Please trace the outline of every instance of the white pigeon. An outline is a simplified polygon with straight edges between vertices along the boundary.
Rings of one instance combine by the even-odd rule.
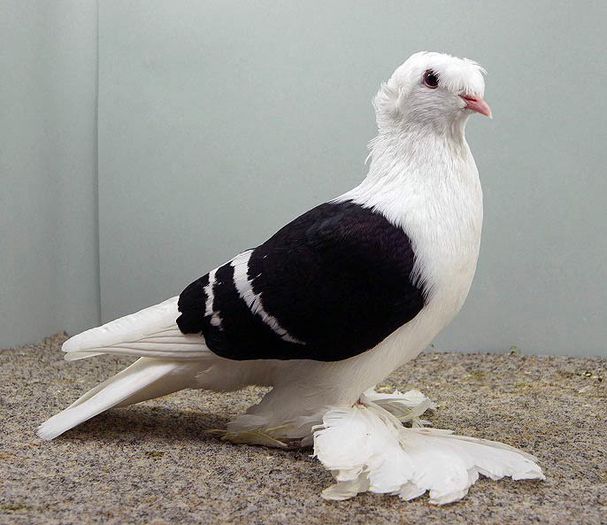
[[[433,404],[417,392],[382,397],[371,389],[397,368],[414,359],[455,316],[465,301],[475,272],[481,236],[482,194],[477,168],[465,138],[465,125],[474,112],[491,117],[490,107],[484,100],[484,71],[476,62],[439,53],[419,52],[400,65],[374,98],[378,135],[371,141],[368,176],[354,189],[299,216],[258,247],[244,251],[189,285],[179,296],[72,337],[63,346],[67,361],[107,354],[139,357],[135,363],[90,391],[39,427],[38,436],[49,440],[112,407],[125,406],[188,388],[229,392],[252,384],[273,387],[259,403],[229,423],[224,437],[234,442],[277,446],[314,444],[316,455],[338,482],[323,493],[326,498],[343,499],[362,491],[396,494],[407,500],[429,491],[432,503],[447,503],[463,497],[480,473],[489,477],[544,478],[533,457],[501,444],[453,435],[449,431],[420,428],[419,416]],[[402,425],[413,421],[412,429]]]

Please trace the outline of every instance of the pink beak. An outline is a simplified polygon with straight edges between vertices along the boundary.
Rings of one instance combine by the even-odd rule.
[[[466,95],[459,95],[466,103],[465,108],[475,112],[477,112],[490,118],[492,118],[492,114],[491,109],[487,102],[483,98]]]

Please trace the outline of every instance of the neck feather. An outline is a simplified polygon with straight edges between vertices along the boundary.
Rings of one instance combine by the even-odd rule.
[[[440,186],[448,186],[468,178],[473,184],[478,178],[475,164],[464,134],[465,123],[453,127],[451,133],[438,133],[432,127],[426,126],[395,130],[381,129],[377,136],[370,143],[370,152],[368,157],[369,167],[368,175],[357,187],[338,198],[339,201],[349,199],[373,207],[381,206],[381,202],[388,201],[401,200],[405,193],[429,191]]]
[[[381,129],[378,134],[370,143],[368,179],[383,178],[388,175],[395,175],[394,170],[405,176],[412,171],[426,170],[429,177],[434,173],[439,174],[444,172],[443,168],[447,168],[461,160],[467,160],[472,157],[465,136],[465,118],[454,123],[446,129],[437,129],[432,125],[399,127],[398,129]]]

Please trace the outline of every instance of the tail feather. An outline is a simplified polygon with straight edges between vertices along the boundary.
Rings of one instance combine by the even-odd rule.
[[[100,327],[88,330],[69,339],[62,347],[66,360],[78,360],[102,354],[136,356],[141,358],[118,374],[90,390],[60,413],[52,417],[38,428],[38,434],[41,438],[49,440],[112,407],[127,405],[168,394],[184,388],[195,386],[195,375],[208,366],[207,361],[212,355],[205,345],[202,336],[194,334],[183,335],[175,322],[179,314],[177,304],[178,298],[174,297],[159,304],[110,322]]]
[[[164,395],[193,386],[194,378],[198,370],[190,364],[141,358],[123,371],[90,390],[66,409],[51,418],[38,427],[37,433],[40,438],[47,440],[51,440],[70,429],[113,407],[124,406]]]
[[[179,297],[174,297],[161,303],[107,323],[102,326],[88,330],[71,338],[64,343],[62,349],[66,354],[64,359],[72,361],[103,354],[124,355],[176,360],[194,360],[202,358],[208,354],[203,338],[196,334],[182,334],[175,321],[179,315],[177,303]]]
[[[63,351],[68,352],[90,350],[101,347],[105,347],[126,342],[135,342],[143,339],[151,334],[159,334],[171,329],[176,323],[176,319],[179,314],[177,307],[178,297],[173,297],[163,302],[107,323],[102,326],[85,331],[71,338],[63,344]]]

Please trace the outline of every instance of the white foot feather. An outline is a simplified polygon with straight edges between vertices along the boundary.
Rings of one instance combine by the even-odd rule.
[[[420,392],[383,395],[372,391],[361,395],[360,403],[348,409],[332,409],[325,414],[322,425],[314,433],[314,453],[326,468],[330,470],[337,482],[322,492],[325,499],[343,500],[365,491],[398,495],[408,501],[429,492],[431,504],[446,504],[462,499],[481,474],[495,480],[508,476],[515,480],[545,478],[534,457],[507,445],[491,441],[455,435],[449,430],[404,427],[401,421],[412,420],[422,414],[411,407],[412,399],[420,396]],[[405,417],[397,416],[401,411]]]

